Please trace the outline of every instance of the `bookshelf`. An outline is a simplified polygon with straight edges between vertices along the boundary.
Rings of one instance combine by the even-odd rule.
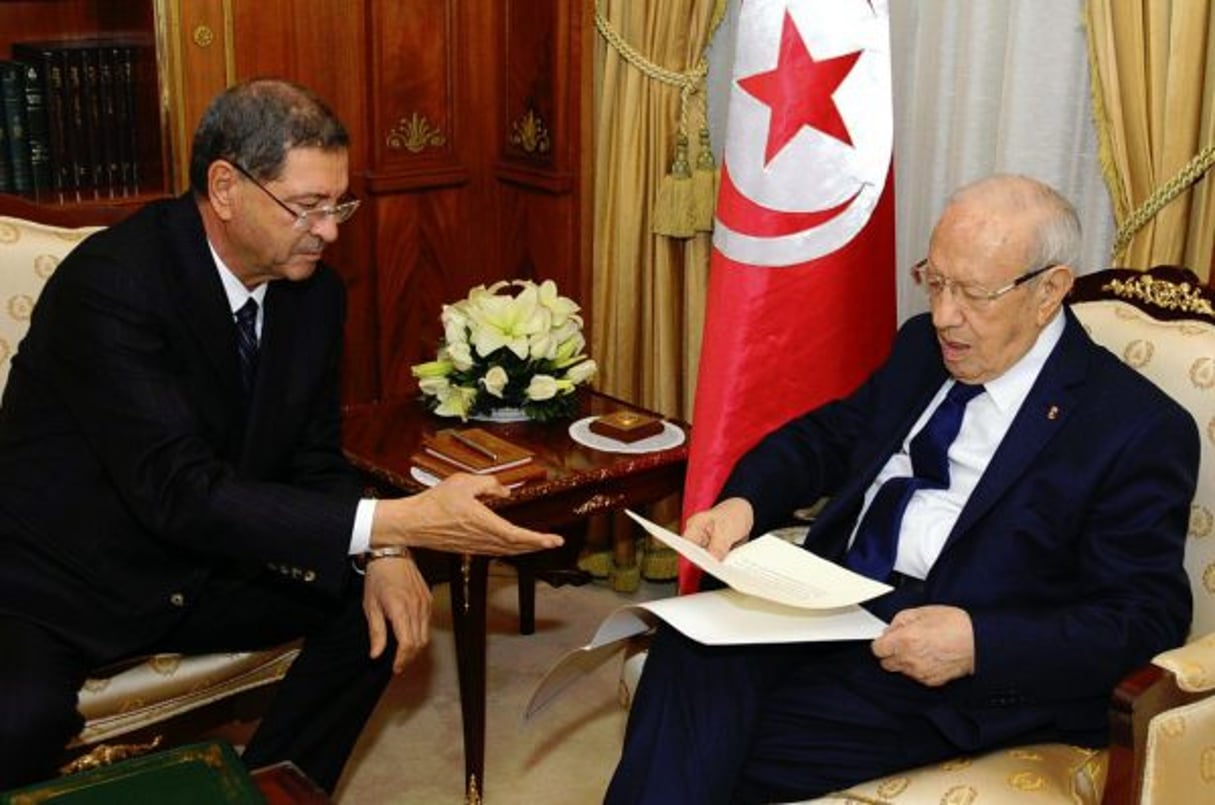
[[[0,68],[0,112],[10,124],[24,125],[26,138],[42,139],[43,174],[36,178],[37,160],[27,161],[23,185],[13,181],[14,160],[22,159],[22,145],[15,150],[7,143],[8,182],[0,196],[0,213],[39,218],[91,217],[100,222],[115,220],[148,200],[180,192],[188,185],[187,168],[189,137],[207,101],[233,79],[230,0],[0,0],[0,59],[10,63],[38,64],[39,76],[28,75],[20,99],[9,74],[8,94],[4,96],[6,73]],[[45,110],[28,118],[29,109],[39,101],[31,95],[41,95]],[[24,145],[25,160],[40,149],[36,141]],[[15,120],[8,114],[20,103],[25,111]],[[30,125],[41,113],[47,123]]]

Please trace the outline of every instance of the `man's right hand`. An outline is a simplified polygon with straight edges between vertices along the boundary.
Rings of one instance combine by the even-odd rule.
[[[723,560],[733,547],[747,539],[754,524],[754,516],[751,504],[744,499],[735,497],[724,500],[712,508],[695,514],[689,517],[684,530],[683,537],[705,548],[719,560]]]
[[[397,544],[455,553],[471,553],[494,556],[518,554],[562,546],[563,540],[559,535],[537,532],[514,525],[491,510],[479,499],[509,497],[509,490],[492,477],[467,474],[454,474],[432,488],[414,496],[377,502],[370,543],[375,547]]]

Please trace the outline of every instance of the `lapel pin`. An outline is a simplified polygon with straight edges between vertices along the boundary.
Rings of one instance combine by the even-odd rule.
[[[1057,405],[1051,405],[1048,410],[1047,415],[1048,420],[1054,421],[1058,418],[1059,414],[1059,409]]]

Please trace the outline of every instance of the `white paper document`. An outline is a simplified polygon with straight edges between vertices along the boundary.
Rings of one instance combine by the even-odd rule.
[[[766,534],[735,548],[721,562],[702,547],[626,509],[627,514],[650,534],[696,565],[738,591],[790,606],[817,609],[837,608],[866,601],[892,590],[890,586],[853,572],[771,534]]]
[[[725,561],[719,561],[701,547],[631,512],[626,512],[656,538],[733,588],[681,596],[623,606],[604,619],[589,643],[566,654],[551,667],[534,690],[525,713],[525,719],[537,713],[575,681],[613,655],[626,639],[649,632],[660,619],[694,640],[709,645],[815,642],[845,640],[871,640],[880,635],[886,624],[858,604],[889,591],[890,587],[852,572],[772,535],[765,535],[731,551]]]

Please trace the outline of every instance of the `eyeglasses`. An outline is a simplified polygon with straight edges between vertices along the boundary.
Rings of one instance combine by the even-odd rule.
[[[928,258],[924,258],[911,268],[914,281],[923,287],[930,298],[938,299],[946,289],[953,289],[955,302],[971,306],[984,305],[990,303],[1037,276],[1060,265],[1053,263],[1025,272],[1007,284],[995,290],[990,290],[978,284],[955,281],[939,273],[930,271]]]
[[[237,170],[294,218],[293,227],[300,231],[307,231],[312,229],[316,222],[331,217],[337,225],[349,220],[361,203],[359,199],[350,198],[335,205],[311,208],[304,210],[297,210],[281,199],[261,183],[245,168],[237,162],[230,162]]]

